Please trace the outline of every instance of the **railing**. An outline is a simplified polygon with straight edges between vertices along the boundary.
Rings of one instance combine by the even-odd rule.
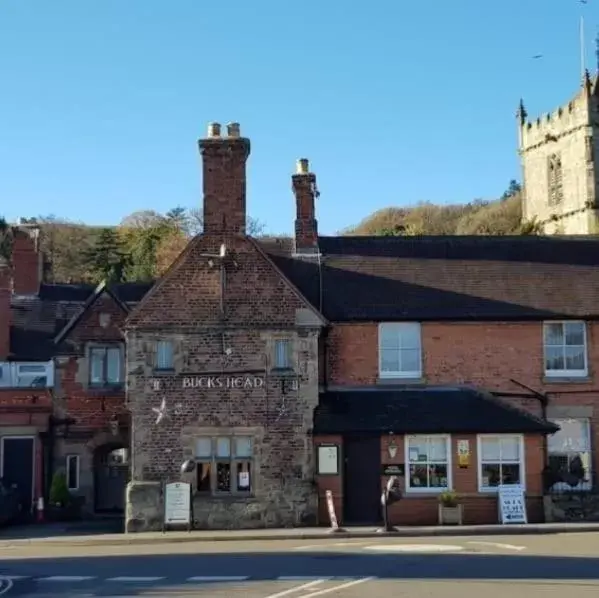
[[[0,389],[17,388],[52,388],[54,385],[54,364],[52,360],[48,362],[0,362]]]

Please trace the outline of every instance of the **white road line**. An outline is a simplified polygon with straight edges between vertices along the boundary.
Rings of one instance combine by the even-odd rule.
[[[321,596],[332,592],[336,592],[342,590],[370,581],[377,579],[376,577],[370,577],[359,579],[343,584],[309,593],[310,594],[304,594],[304,596],[300,596],[297,598],[313,598],[317,596]]]
[[[526,547],[508,544],[500,543],[489,542],[479,541],[469,541],[468,544],[485,546],[489,546],[506,549],[511,550],[521,551],[526,549]]]
[[[248,576],[195,576],[187,578],[186,582],[217,582],[240,581],[245,581],[251,578]]]
[[[64,582],[80,582],[85,581],[92,580],[96,578],[95,576],[51,576],[47,577],[41,577],[36,579],[36,581]]]
[[[140,582],[151,582],[163,580],[166,578],[163,576],[158,576],[154,577],[150,576],[146,577],[137,577],[121,576],[119,577],[107,578],[106,581],[113,582],[133,582],[131,583]]]
[[[8,575],[6,576],[2,576],[2,579],[8,579],[12,581],[18,581],[28,579],[32,576],[22,576],[14,575],[16,576]]]
[[[319,581],[332,579],[332,577],[308,576],[280,576],[276,579],[279,581],[310,581],[319,580]]]
[[[308,590],[313,587],[322,583],[326,579],[318,579],[308,583],[297,586],[274,594],[269,594],[263,598],[281,598],[300,591],[303,590]],[[308,593],[303,596],[312,596],[316,594]]]
[[[13,582],[10,578],[1,576],[3,577],[0,577],[0,596],[6,594],[11,590],[13,586]]]

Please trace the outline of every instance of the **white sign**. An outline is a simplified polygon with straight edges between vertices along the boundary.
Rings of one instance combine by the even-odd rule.
[[[191,388],[196,389],[255,389],[264,387],[264,377],[247,375],[243,376],[206,376],[182,377],[182,387],[185,389]]]
[[[518,523],[527,523],[526,501],[523,488],[519,485],[507,485],[499,487],[499,494],[498,498],[499,504],[499,513],[501,524]]]
[[[187,483],[179,482],[167,484],[165,488],[165,495],[164,520],[165,524],[189,524],[191,515],[191,485]]]
[[[245,471],[243,471],[239,473],[238,478],[238,486],[240,489],[244,489],[249,488],[250,484],[250,476],[249,472]]]
[[[338,456],[338,446],[326,446],[322,445],[318,447],[318,474],[331,474],[335,475],[339,473]]]
[[[470,455],[470,449],[469,440],[458,440],[457,445],[457,449],[458,455],[462,456],[466,456]]]

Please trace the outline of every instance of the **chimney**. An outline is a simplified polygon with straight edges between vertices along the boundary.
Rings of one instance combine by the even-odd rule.
[[[301,159],[297,161],[296,172],[292,177],[292,186],[296,201],[295,239],[296,253],[318,253],[318,232],[317,221],[315,218],[315,199],[319,194],[316,185],[316,175],[310,172],[309,163],[308,159]]]
[[[250,140],[241,136],[239,123],[231,123],[227,125],[226,137],[221,135],[221,125],[217,123],[209,123],[207,137],[198,142],[203,161],[203,232],[208,235],[245,234],[246,230],[246,164],[250,151]]]
[[[10,352],[10,330],[11,316],[10,312],[11,300],[11,286],[12,288],[10,265],[0,257],[0,361],[6,360]]]
[[[40,248],[40,230],[38,225],[23,225],[19,224],[14,230],[11,260],[13,271],[13,292],[16,294],[38,294],[42,279],[43,269],[43,257]]]

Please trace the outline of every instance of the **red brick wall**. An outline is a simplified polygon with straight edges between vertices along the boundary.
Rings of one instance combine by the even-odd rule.
[[[11,291],[11,277],[8,265],[0,265],[0,361],[5,360],[10,352],[10,325],[11,315],[10,311]]]
[[[42,272],[41,263],[42,256],[38,250],[38,242],[36,237],[37,231],[33,230],[16,230],[14,237],[12,251],[13,275],[14,292],[17,294],[36,294],[39,290]]]
[[[318,489],[319,522],[324,525],[329,525],[330,523],[326,498],[326,490],[332,491],[334,505],[337,518],[341,521],[343,517],[343,498],[344,494],[343,487],[343,459],[342,454],[343,440],[341,436],[328,435],[315,437],[314,442],[315,447],[321,444],[334,444],[338,445],[340,453],[340,475],[320,475],[316,474],[315,478]],[[316,460],[318,456],[316,452]],[[315,451],[319,450],[315,448]]]

